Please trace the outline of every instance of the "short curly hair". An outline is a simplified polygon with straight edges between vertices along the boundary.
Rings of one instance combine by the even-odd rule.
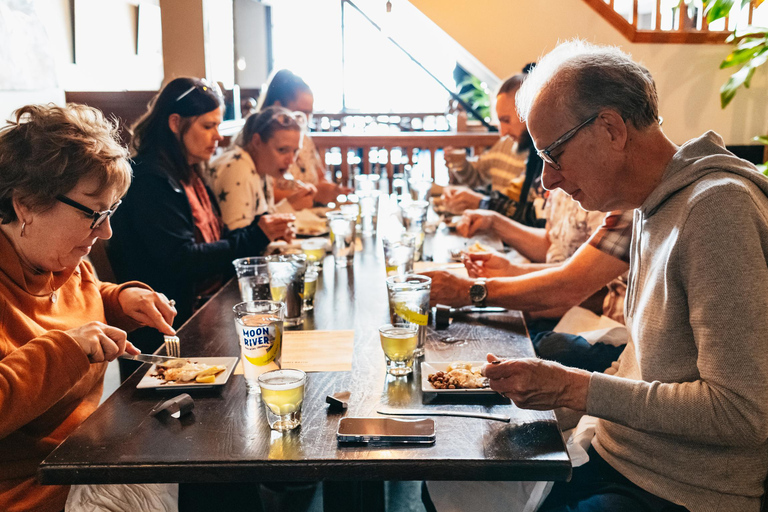
[[[57,195],[69,193],[83,178],[95,177],[99,184],[96,194],[112,188],[121,196],[125,194],[131,182],[131,170],[128,150],[119,141],[116,121],[105,118],[101,111],[84,105],[70,104],[64,107],[49,104],[24,106],[14,113],[15,121],[10,121],[0,129],[0,223],[6,224],[16,221],[17,217],[13,204],[14,197],[27,207],[37,211],[45,211],[55,204]]]

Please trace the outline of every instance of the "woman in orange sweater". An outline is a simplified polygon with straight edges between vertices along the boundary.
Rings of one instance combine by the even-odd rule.
[[[139,353],[127,340],[125,331],[145,324],[174,335],[171,324],[176,311],[168,300],[137,281],[117,285],[100,282],[85,257],[97,240],[111,237],[110,217],[130,184],[131,174],[127,150],[118,143],[115,126],[96,109],[75,105],[66,106],[24,106],[15,114],[15,121],[0,129],[0,511],[36,510],[58,512],[63,510],[69,487],[38,485],[35,478],[38,464],[96,408],[101,397],[106,363],[124,352]]]

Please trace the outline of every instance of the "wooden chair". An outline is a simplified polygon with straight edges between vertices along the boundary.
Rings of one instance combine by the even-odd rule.
[[[97,240],[92,248],[88,258],[94,267],[99,280],[113,283],[117,282],[107,254],[107,246],[108,242],[103,240]]]

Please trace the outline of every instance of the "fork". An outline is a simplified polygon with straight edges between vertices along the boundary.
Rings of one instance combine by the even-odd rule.
[[[164,345],[166,354],[171,357],[180,357],[180,341],[178,337],[174,336],[164,335]]]

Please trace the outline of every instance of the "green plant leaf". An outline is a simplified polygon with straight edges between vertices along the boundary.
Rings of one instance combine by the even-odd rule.
[[[745,89],[750,87],[751,80],[753,76],[756,69],[756,68],[750,65],[749,68],[749,72],[748,70],[747,75],[744,81],[744,85]]]
[[[710,0],[705,2],[705,13],[709,24],[717,20],[728,16],[734,4],[734,0]]]
[[[743,27],[736,30],[729,37],[730,40],[732,38],[739,39],[749,36],[757,36],[760,38],[766,38],[768,35],[768,28],[749,25],[750,26]]]
[[[720,89],[721,103],[721,108],[725,108],[730,102],[736,94],[737,90],[744,82],[750,74],[751,67],[747,65],[736,72],[732,74],[726,82]]]
[[[752,140],[754,141],[764,145],[768,145],[768,134],[765,135],[758,136],[754,136]]]
[[[768,176],[768,165],[764,164],[759,164],[755,167],[763,174]]]
[[[741,65],[751,60],[762,48],[759,43],[752,46],[735,50],[726,57],[720,65],[720,69]]]

